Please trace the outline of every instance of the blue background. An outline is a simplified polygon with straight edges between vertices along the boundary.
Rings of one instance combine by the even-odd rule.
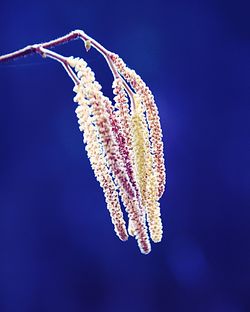
[[[250,42],[249,7],[246,1],[173,1],[57,1],[19,1],[1,2],[0,21],[0,54],[7,53],[26,45],[55,38],[77,28],[81,28],[109,49],[121,55],[130,67],[136,69],[152,89],[158,104],[163,128],[168,179],[167,189],[161,201],[164,235],[163,242],[152,246],[152,253],[146,256],[141,255],[134,240],[122,243],[115,235],[104,201],[103,194],[92,172],[85,152],[74,111],[72,83],[58,63],[34,55],[5,65],[0,63],[0,312],[48,311],[127,312],[173,312],[177,311],[208,312],[250,312],[250,231],[249,176],[250,140],[249,111],[250,89]],[[80,40],[55,49],[65,55],[83,56],[94,70],[107,95],[112,96],[111,84],[112,77],[103,59],[93,49],[86,53]]]

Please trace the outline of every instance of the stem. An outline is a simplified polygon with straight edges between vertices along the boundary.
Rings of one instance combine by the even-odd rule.
[[[89,41],[90,45],[92,46],[99,52],[103,55],[114,77],[117,78],[121,77],[114,65],[110,57],[111,52],[105,48],[99,43],[95,40],[89,36],[82,30],[74,30],[68,34],[53,40],[39,44],[29,45],[21,49],[11,53],[0,56],[0,63],[12,60],[32,54],[36,53],[41,54],[41,49],[51,48],[79,38],[85,42]],[[79,83],[79,80],[72,75],[73,71],[72,71],[65,59],[60,63],[62,63],[67,72],[71,78],[75,83]],[[133,92],[124,79],[123,80],[124,87],[129,96],[132,105],[134,105],[134,96]],[[45,54],[52,58],[56,55],[54,52],[47,50]],[[58,53],[55,59],[58,61],[60,61]]]
[[[73,31],[68,34],[53,40],[47,42],[31,45],[29,45],[21,49],[11,53],[0,56],[0,62],[4,62],[16,59],[17,58],[25,56],[30,54],[39,53],[39,48],[43,47],[44,48],[50,48],[80,38],[85,41],[88,40],[91,44],[94,47],[101,53],[104,55],[108,55],[110,52],[103,47],[103,46],[83,32],[84,31],[78,30],[74,30],[76,31]]]
[[[76,75],[72,69],[69,65],[67,58],[61,55],[49,50],[42,47],[38,47],[37,49],[37,53],[39,53],[43,56],[41,57],[48,57],[57,61],[62,64],[64,68],[70,77],[77,86],[80,82]]]
[[[4,55],[0,56],[0,63],[16,59],[30,54],[39,53],[39,48],[43,47],[44,48],[49,48],[65,43],[78,38],[80,36],[76,33],[72,31],[71,33],[51,41],[43,43],[31,45],[29,45],[21,49],[11,53]]]

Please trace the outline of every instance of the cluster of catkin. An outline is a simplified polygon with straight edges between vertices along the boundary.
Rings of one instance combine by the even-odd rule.
[[[163,152],[162,131],[157,107],[153,95],[148,87],[137,73],[128,67],[118,55],[111,52],[81,30],[75,30],[59,38],[38,44],[30,45],[11,53],[0,56],[0,63],[35,53],[39,54],[43,57],[48,57],[62,64],[67,73],[73,81],[75,85],[73,90],[76,94],[74,100],[77,104],[76,112],[80,129],[83,133],[83,139],[86,151],[96,178],[103,190],[108,209],[116,234],[122,241],[126,241],[129,235],[135,237],[142,253],[147,254],[151,251],[150,237],[153,242],[160,242],[162,238],[162,225],[159,201],[164,191],[166,178]],[[96,80],[93,72],[82,58],[66,57],[47,49],[76,39],[83,39],[87,52],[92,46],[105,57],[114,78],[112,86],[114,95],[113,102],[102,93],[101,86]],[[122,205],[128,216],[128,224],[124,221]]]
[[[147,254],[151,249],[149,235],[153,242],[160,242],[162,238],[162,227],[159,200],[164,191],[165,183],[165,171],[163,153],[162,132],[157,107],[151,92],[139,75],[127,67],[123,60],[118,55],[111,53],[110,58],[116,75],[112,85],[114,96],[113,102],[102,94],[101,86],[95,79],[94,73],[83,59],[70,57],[67,62],[73,69],[77,75],[78,81],[74,88],[75,95],[74,100],[78,105],[76,111],[80,128],[83,134],[86,151],[96,178],[102,187],[107,205],[116,234],[123,241],[128,240],[128,234],[135,237],[142,253]],[[124,219],[121,201],[128,215],[128,227]]]

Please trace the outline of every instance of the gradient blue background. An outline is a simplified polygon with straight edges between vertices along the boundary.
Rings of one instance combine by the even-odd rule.
[[[250,86],[250,43],[249,6],[246,1],[158,1],[25,1],[1,2],[0,21],[0,55],[32,43],[49,40],[80,27],[111,50],[120,54],[128,64],[142,76],[154,92],[159,108],[163,128],[168,179],[167,189],[161,201],[164,230],[163,242],[152,246],[152,253],[146,256],[141,255],[134,240],[122,243],[115,235],[104,201],[102,192],[94,177],[85,153],[74,110],[72,83],[58,63],[33,56],[0,66],[0,312],[67,312],[168,312],[250,312],[250,224],[249,181],[250,135],[249,114]],[[85,52],[81,42],[76,41],[55,49],[66,55],[84,56],[94,70],[107,95],[112,96],[111,84],[112,78],[104,61],[95,51]]]

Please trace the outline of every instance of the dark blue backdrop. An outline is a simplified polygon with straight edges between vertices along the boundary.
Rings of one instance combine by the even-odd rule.
[[[165,233],[162,243],[153,246],[152,254],[142,256],[132,238],[126,243],[120,242],[114,234],[101,190],[92,173],[85,153],[74,110],[72,83],[58,63],[35,56],[0,66],[0,268],[0,312],[53,312],[57,311],[92,312],[180,312],[250,312],[250,258],[249,149],[250,49],[249,6],[241,1],[174,1],[65,1],[60,2],[11,0],[1,2],[0,21],[1,55],[29,44],[51,39],[77,28],[82,29],[113,51],[119,53],[130,66],[135,68],[153,90],[159,107],[164,135],[166,163],[168,172],[168,187],[161,201]],[[82,48],[82,42],[74,42],[56,49],[66,55],[83,55],[96,72],[96,77],[103,85],[105,93],[111,96],[111,76],[103,59],[93,49],[87,54]]]

